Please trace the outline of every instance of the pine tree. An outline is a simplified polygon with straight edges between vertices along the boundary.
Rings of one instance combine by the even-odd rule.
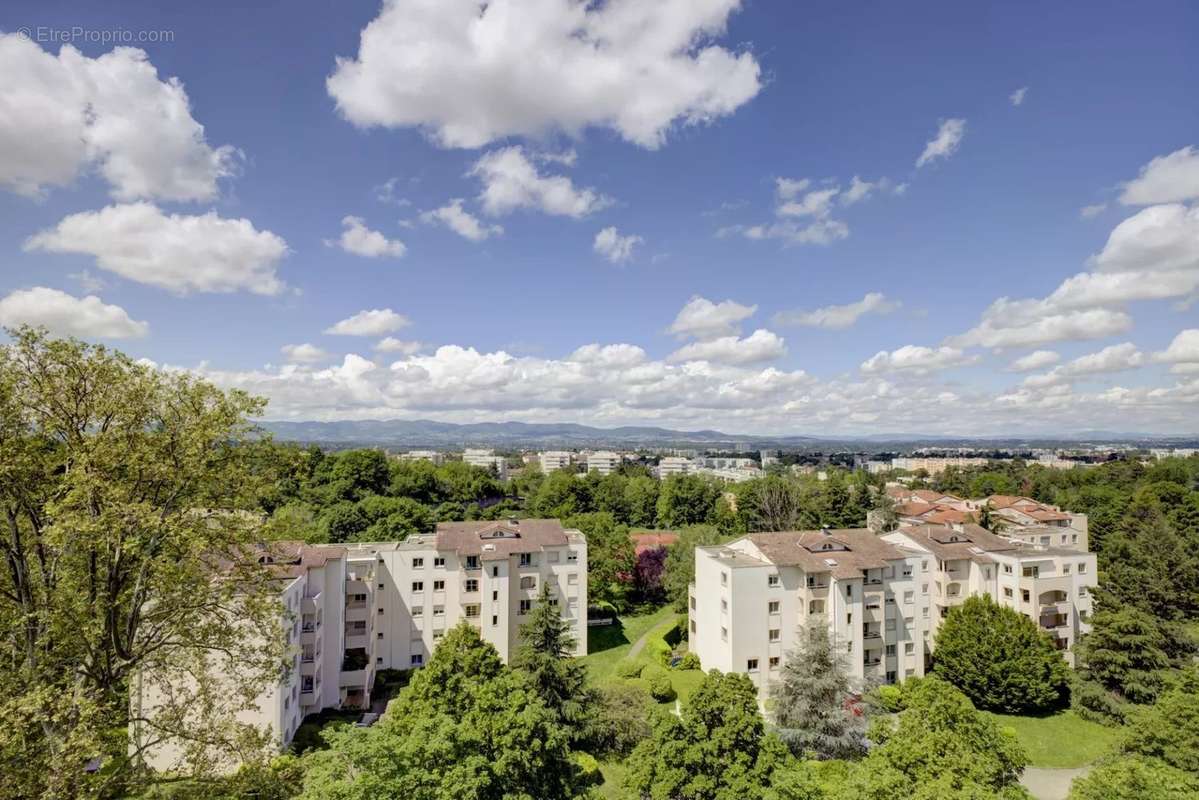
[[[771,685],[773,722],[780,737],[796,755],[832,759],[851,758],[865,754],[866,718],[858,708],[851,706],[852,694],[848,669],[841,654],[834,651],[825,625],[816,624],[804,628],[799,634],[799,646],[787,656],[779,681]]]
[[[586,666],[573,657],[576,644],[567,621],[562,618],[559,604],[550,591],[548,583],[543,583],[539,596],[528,621],[520,628],[521,643],[511,665],[518,671],[523,672],[548,708],[576,739],[583,736],[588,708],[592,705],[593,695],[587,684]]]

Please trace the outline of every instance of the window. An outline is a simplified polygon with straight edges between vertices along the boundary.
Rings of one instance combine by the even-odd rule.
[[[914,643],[908,641],[905,645],[905,654],[909,654],[909,655],[914,653]]]
[[[922,571],[927,571],[928,569],[928,561],[924,559],[921,563],[921,567]]]
[[[492,625],[497,627],[498,623],[498,617],[497,615],[493,615],[492,620]]]
[[[380,640],[384,638],[384,633],[385,632],[379,631],[376,638]]]
[[[499,594],[497,590],[493,590],[492,595],[493,602],[494,601],[498,601],[498,598]]]
[[[896,627],[896,620],[893,618],[889,618],[885,620],[885,629],[889,631],[894,631]]]
[[[926,606],[922,608],[922,617],[926,619],[929,617],[929,608],[930,607]]]
[[[1063,564],[1062,571],[1063,569],[1063,575],[1067,575],[1071,574],[1071,564]]]
[[[380,666],[383,662],[383,657],[379,655],[376,659],[376,664]]]
[[[554,550],[547,553],[547,561],[550,563],[558,563],[560,559],[560,555],[558,551]]]
[[[770,642],[775,643],[780,641],[780,629],[770,629],[768,634]]]
[[[721,627],[720,632],[721,630],[721,640],[727,642],[728,640],[728,631],[726,627]]]
[[[415,617],[419,617],[423,615],[423,606],[414,606],[411,610],[411,616]]]
[[[433,616],[436,617],[444,616],[445,612],[445,609],[443,605],[435,605],[433,608]]]
[[[927,583],[923,583],[922,586],[922,594],[923,594],[927,595],[929,591],[929,584]]]
[[[721,598],[721,613],[727,613],[728,609],[728,603],[727,599]]]
[[[464,616],[468,618],[477,618],[480,614],[480,606],[477,604],[469,604],[464,606]]]
[[[571,550],[567,552],[567,561],[572,563],[577,562],[578,558],[578,554],[575,550]]]
[[[823,601],[819,600],[810,600],[808,606],[808,613],[813,614],[822,613],[824,609]]]
[[[479,564],[479,557],[475,555],[467,555],[465,561],[465,567],[468,569],[478,569],[480,565]]]
[[[433,591],[444,591],[445,587],[445,580],[434,580],[433,583]]]
[[[424,564],[424,559],[421,557],[414,557],[412,560],[412,568],[423,568]]]
[[[1071,543],[1077,543],[1078,539],[1078,538],[1077,534],[1072,534],[1071,537]]]
[[[379,615],[383,615],[385,612],[384,613],[384,608],[380,607],[376,610]]]
[[[728,583],[728,574],[725,572],[721,572],[721,586],[727,587]]]
[[[1045,545],[1050,545],[1050,536],[1040,536],[1040,544]]]
[[[851,641],[847,642],[847,647],[846,649],[847,653],[848,653],[852,654],[853,650],[853,643],[854,642]]]
[[[478,579],[466,579],[464,589],[465,593],[473,593],[478,592],[479,588],[478,583]]]
[[[1013,592],[1012,588],[1008,587],[1004,587],[1003,591],[1004,597],[1009,599],[1013,597]]]
[[[416,593],[423,592],[423,581],[414,581],[412,584],[412,592]]]
[[[853,617],[852,612],[847,612],[846,617],[846,625],[852,625],[852,623]]]
[[[769,601],[768,606],[768,614],[778,614],[780,611],[780,601]]]
[[[536,577],[532,576],[525,576],[520,579],[520,589],[536,589]]]
[[[385,584],[381,583],[380,582],[377,586],[377,590],[381,591],[385,589]]]
[[[853,597],[853,585],[846,585],[846,598],[852,601]]]
[[[444,630],[435,630],[432,637],[434,641],[440,640],[444,635]]]
[[[896,644],[887,644],[885,647],[885,654],[888,656],[896,656]]]
[[[1003,570],[1004,574],[1012,574],[1013,570],[1011,565],[1007,564],[1003,564]]]
[[[519,614],[524,615],[528,614],[531,609],[531,600],[521,600],[519,604]]]
[[[410,660],[411,666],[418,667],[423,665],[423,654],[413,654]]]
[[[519,556],[519,566],[524,567],[531,566],[533,563],[532,554],[528,553],[521,553]]]
[[[758,671],[759,667],[759,660],[756,658],[752,658],[747,660],[747,671],[752,673]]]
[[[1087,564],[1084,562],[1078,562],[1078,574],[1085,574],[1087,570]]]
[[[914,591],[904,591],[903,602],[906,604],[912,604],[914,601]]]
[[[769,665],[770,669],[778,669],[780,662],[780,657],[776,656],[769,657]]]
[[[1022,590],[1022,601],[1027,604],[1030,600],[1030,594],[1029,590]]]
[[[895,683],[897,678],[897,673],[894,671],[886,671],[886,683]]]
[[[1086,586],[1080,586],[1078,592],[1079,598],[1088,597],[1088,590]]]
[[[438,556],[433,558],[433,567],[445,567],[445,558]]]
[[[1039,566],[1027,566],[1023,568],[1022,574],[1024,578],[1035,578],[1039,577]]]
[[[991,567],[984,567],[984,575],[985,579],[989,581],[991,578]]]
[[[499,578],[499,569],[498,565],[493,565],[492,572],[492,578]]]
[[[772,588],[777,588],[780,584],[780,577],[777,575],[770,575],[768,578],[768,586]]]

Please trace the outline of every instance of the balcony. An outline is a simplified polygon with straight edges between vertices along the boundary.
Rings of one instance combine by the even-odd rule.
[[[309,615],[315,615],[317,611],[321,606],[323,602],[323,592],[317,592],[311,595],[306,595],[302,598],[301,609],[302,614]]]
[[[863,629],[863,640],[870,640],[881,639],[881,630],[877,629]]]
[[[872,667],[880,665],[882,663],[882,659],[877,657],[872,658],[868,657],[863,659],[863,667]]]
[[[1066,614],[1057,613],[1048,615],[1042,614],[1039,620],[1041,627],[1049,630],[1053,630],[1069,626],[1069,616]]]

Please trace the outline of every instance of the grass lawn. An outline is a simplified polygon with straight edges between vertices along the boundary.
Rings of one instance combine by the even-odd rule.
[[[598,794],[602,798],[610,800],[620,797],[620,784],[626,772],[626,768],[623,762],[611,761],[600,762],[601,771],[604,777],[604,783],[597,787]]]
[[[1012,729],[1030,757],[1031,766],[1049,768],[1077,768],[1092,763],[1108,751],[1119,736],[1119,730],[1082,719],[1068,710],[1047,716],[1031,716],[1009,715],[982,712],[996,721],[1000,726]]]
[[[592,681],[596,683],[603,683],[612,678],[616,663],[627,656],[633,644],[646,632],[665,623],[674,621],[676,614],[668,605],[651,614],[623,617],[617,625],[588,628],[588,655],[581,660],[587,665]]]

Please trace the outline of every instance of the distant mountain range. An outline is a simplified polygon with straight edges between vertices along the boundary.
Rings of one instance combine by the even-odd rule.
[[[795,449],[833,449],[837,444],[849,447],[865,445],[876,451],[886,444],[911,446],[915,444],[944,447],[963,446],[1044,446],[1088,442],[1112,442],[1158,444],[1168,441],[1182,445],[1195,442],[1197,437],[1099,431],[1086,431],[1070,435],[1047,436],[973,437],[893,433],[834,437],[730,434],[713,430],[683,431],[651,426],[629,426],[603,428],[571,423],[488,422],[460,424],[423,420],[345,420],[341,421],[264,421],[260,425],[282,440],[328,444],[385,446],[391,448],[534,447],[699,447],[711,449],[741,445]]]

